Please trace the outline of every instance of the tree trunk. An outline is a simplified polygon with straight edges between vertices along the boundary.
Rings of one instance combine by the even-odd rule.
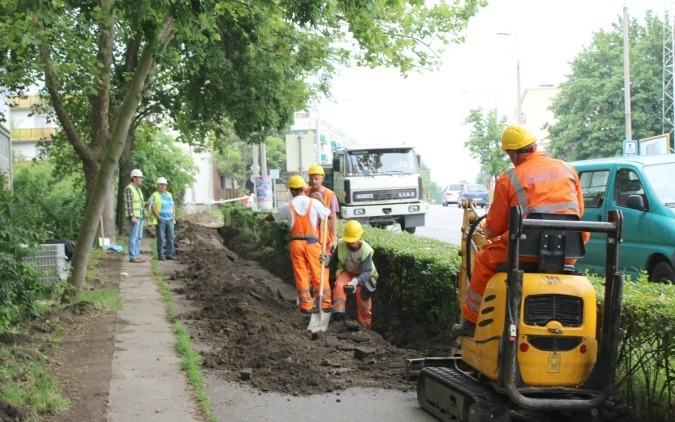
[[[100,170],[95,178],[94,188],[87,202],[83,221],[73,257],[72,270],[68,280],[79,292],[84,285],[90,251],[97,232],[97,227],[105,205],[107,196],[113,192],[112,185],[114,174],[126,143],[128,131],[132,125],[133,118],[140,103],[146,81],[155,64],[155,57],[152,52],[161,53],[174,35],[174,23],[173,19],[167,19],[164,23],[163,33],[159,40],[160,45],[156,46],[151,43],[146,44],[128,91],[122,103],[116,111],[113,122],[111,136],[107,144],[101,160]]]
[[[124,189],[130,183],[130,173],[133,168],[132,153],[135,139],[134,126],[133,124],[129,129],[126,142],[121,156],[119,160],[119,169],[117,194],[116,221],[117,232],[120,234],[126,234],[128,229],[126,224],[125,211]]]

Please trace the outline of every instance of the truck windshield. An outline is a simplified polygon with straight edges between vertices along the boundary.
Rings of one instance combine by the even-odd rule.
[[[417,159],[414,150],[407,148],[397,148],[399,149],[375,150],[368,150],[350,151],[346,157],[347,173],[354,174],[366,174],[370,175],[375,174],[412,173],[418,173]]]
[[[675,184],[673,184],[673,180],[675,180],[675,163],[664,163],[655,165],[645,166],[643,170],[647,178],[648,182],[659,201],[668,207],[675,207]]]

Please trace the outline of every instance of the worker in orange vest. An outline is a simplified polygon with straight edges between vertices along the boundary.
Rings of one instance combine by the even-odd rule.
[[[327,236],[325,240],[326,248],[323,252],[327,254],[334,250],[338,242],[337,229],[337,212],[339,212],[339,204],[335,192],[323,186],[325,175],[323,167],[317,164],[312,164],[308,170],[309,180],[309,186],[305,188],[305,195],[311,198],[319,200],[330,210],[330,217],[328,221],[328,228],[321,235],[320,243],[324,244],[324,236]]]
[[[324,312],[330,312],[332,307],[331,291],[328,277],[323,277],[323,286],[320,286],[320,272],[323,268],[319,258],[322,252],[317,228],[320,222],[326,220],[331,212],[320,201],[307,197],[304,193],[306,185],[305,181],[300,175],[294,175],[289,178],[288,186],[293,198],[274,212],[261,219],[260,222],[273,221],[287,221],[290,227],[290,253],[300,308],[302,313],[310,314],[319,312],[319,305]],[[318,302],[322,290],[322,302],[315,307],[310,288],[310,282]]]
[[[484,246],[476,255],[473,271],[471,275],[470,285],[466,291],[462,311],[463,323],[453,325],[453,332],[459,336],[473,337],[476,323],[486,285],[495,272],[498,265],[507,262],[509,208],[520,204],[526,215],[530,213],[553,213],[583,215],[584,209],[583,197],[578,174],[572,166],[560,160],[554,159],[537,150],[536,137],[522,125],[510,125],[504,131],[501,139],[502,149],[509,157],[514,166],[503,173],[496,181],[493,200],[486,217],[485,224],[483,229],[487,239],[491,239],[491,243]],[[590,234],[584,232],[583,239],[585,243],[589,240]],[[568,260],[569,265],[576,260]]]

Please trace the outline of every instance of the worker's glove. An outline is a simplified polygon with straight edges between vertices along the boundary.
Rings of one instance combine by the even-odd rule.
[[[320,261],[324,267],[328,267],[330,262],[330,255],[327,255],[323,253],[321,253],[320,256]]]
[[[358,278],[352,278],[352,280],[344,285],[344,289],[347,294],[354,294],[358,285]]]
[[[330,250],[331,254],[335,252],[337,245],[337,243],[331,243],[330,246]]]

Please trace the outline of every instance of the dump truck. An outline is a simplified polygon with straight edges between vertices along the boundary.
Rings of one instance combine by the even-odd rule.
[[[399,146],[356,146],[336,149],[333,153],[332,168],[326,170],[327,186],[336,192],[340,208],[339,218],[357,220],[361,223],[377,227],[400,224],[402,230],[414,234],[416,227],[424,226],[428,205],[424,197],[423,181],[420,172],[420,159],[413,147]]]

